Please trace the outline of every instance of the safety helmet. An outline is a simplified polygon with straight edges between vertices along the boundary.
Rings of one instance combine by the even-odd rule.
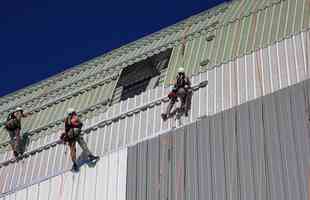
[[[76,112],[74,108],[68,108],[67,113],[65,114],[70,115],[74,114],[72,113],[76,113]]]
[[[21,107],[17,107],[13,112],[14,113],[19,112],[23,112],[23,109]]]
[[[178,68],[177,72],[178,70],[178,73],[185,73],[185,69],[183,67],[179,67],[181,68]]]

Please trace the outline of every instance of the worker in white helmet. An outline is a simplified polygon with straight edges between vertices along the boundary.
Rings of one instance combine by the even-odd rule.
[[[191,107],[191,102],[192,92],[190,79],[185,75],[185,71],[183,67],[179,67],[177,73],[178,71],[178,73],[175,80],[173,89],[169,94],[168,96],[170,101],[167,107],[166,112],[161,115],[164,121],[175,114],[176,110],[172,112],[171,111],[176,102],[177,102],[178,98],[181,100],[181,112],[185,114],[185,116],[188,116],[188,113]]]
[[[28,116],[30,114],[28,113],[24,113],[23,109],[19,107],[18,107],[15,109],[9,114],[5,123],[5,128],[8,132],[10,137],[10,144],[12,148],[13,152],[13,153],[16,158],[24,153],[21,147],[21,119]]]
[[[66,116],[64,120],[65,127],[65,131],[61,136],[61,140],[62,140],[69,145],[71,158],[73,163],[73,167],[71,168],[75,171],[78,171],[78,166],[76,162],[76,142],[78,143],[84,152],[88,157],[89,160],[98,160],[99,158],[98,156],[94,156],[90,151],[88,147],[81,134],[81,131],[83,124],[80,120],[75,109],[71,108],[68,108]]]

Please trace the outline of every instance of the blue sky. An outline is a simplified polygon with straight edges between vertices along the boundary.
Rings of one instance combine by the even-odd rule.
[[[78,0],[31,0],[23,1],[12,0],[1,2],[0,15],[0,96],[4,95],[51,76],[77,64],[121,46],[173,24],[185,18],[214,6],[225,0],[162,0],[150,1],[146,0],[142,1],[138,0],[111,0],[113,1],[101,0],[86,1]]]

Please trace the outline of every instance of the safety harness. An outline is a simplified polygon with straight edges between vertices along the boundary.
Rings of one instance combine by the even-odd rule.
[[[61,134],[60,139],[64,141],[65,142],[70,142],[75,140],[76,136],[77,135],[71,134],[69,134],[70,131],[74,131],[71,129],[78,128],[82,128],[83,125],[80,121],[79,124],[76,126],[74,126],[71,121],[72,119],[72,115],[69,115],[69,116],[65,118],[64,123],[65,121],[65,132]]]
[[[21,128],[21,124],[17,122],[19,121],[17,119],[14,114],[15,113],[10,113],[8,117],[5,124],[5,128],[10,131],[15,131],[13,130],[19,129]]]

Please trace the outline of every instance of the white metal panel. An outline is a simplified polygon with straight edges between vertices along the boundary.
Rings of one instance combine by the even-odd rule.
[[[34,186],[30,186],[28,189],[28,196],[27,194],[28,200],[39,200],[39,195],[38,197],[39,191],[39,186],[37,185],[32,185]]]
[[[25,190],[18,191],[16,194],[16,200],[27,200],[27,194],[28,196],[27,191],[28,193],[27,189],[23,189]]]
[[[79,199],[80,200],[88,199],[95,200],[105,199],[106,198],[120,200],[125,200],[126,194],[127,161],[127,149],[125,149],[112,153],[105,156],[97,163],[96,167],[92,168],[85,166],[81,167],[79,174],[68,171],[60,175],[31,186],[23,190],[17,191],[6,196],[5,199],[12,199],[21,200],[73,200]]]
[[[47,181],[45,181],[43,182],[38,185],[39,189],[39,199],[50,199],[48,198],[52,195],[51,192],[52,192],[51,188],[51,184],[52,180],[51,179]],[[29,188],[25,189],[28,191],[29,194]],[[59,185],[59,188],[63,187],[61,186],[63,185]],[[60,195],[59,197],[61,198]],[[29,197],[28,199],[30,200]]]
[[[118,165],[117,184],[118,182],[117,188],[118,186],[117,191],[118,196],[117,200],[126,200],[126,193],[127,175],[127,150],[121,150],[120,154],[119,152],[118,155]]]
[[[170,200],[181,199],[228,199],[233,200],[238,199],[242,200],[255,199],[282,199],[286,200],[297,199],[306,199],[308,183],[310,142],[308,137],[309,131],[310,79],[299,84],[275,93],[211,116],[206,116],[197,122],[144,142],[129,148],[128,160],[127,199],[166,199]],[[156,192],[161,196],[156,198]]]

